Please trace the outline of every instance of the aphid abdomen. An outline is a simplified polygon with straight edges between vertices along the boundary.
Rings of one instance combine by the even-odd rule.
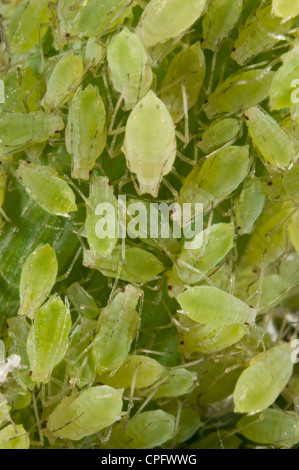
[[[18,314],[21,315],[26,315],[30,318],[33,319],[36,312],[49,294],[55,283],[58,269],[58,265],[55,250],[49,245],[47,244],[39,247],[31,253],[24,263],[21,275],[20,286],[20,306]]]
[[[124,436],[128,446],[128,448],[135,449],[150,449],[161,445],[173,437],[175,426],[175,417],[161,410],[152,411],[144,412],[133,418],[127,427]]]
[[[84,90],[78,93],[71,103],[68,118],[68,122],[65,135],[66,139],[66,146],[68,151],[72,156],[72,177],[85,180],[89,180],[89,173],[93,168],[97,159],[104,149],[106,141],[105,125],[106,115],[104,104],[96,88],[90,85]]]
[[[97,386],[86,389],[79,394],[67,398],[63,398],[61,402],[50,415],[47,426],[49,431],[58,437],[77,441],[86,436],[92,435],[109,426],[120,419],[123,403],[122,399],[123,389],[117,390],[105,385],[103,386]]]
[[[203,47],[215,51],[217,47],[223,39],[227,37],[237,23],[243,8],[243,0],[215,0],[210,3],[208,9],[203,19]]]
[[[136,102],[144,96],[149,91],[153,76],[146,51],[138,36],[131,32],[125,27],[121,32],[112,39],[107,48],[107,57],[110,77],[114,87],[119,93],[123,93],[126,106],[129,109],[135,106]]]
[[[294,158],[294,154],[291,141],[288,135],[274,119],[258,106],[256,106],[248,109],[245,113],[247,127],[248,125],[249,134],[253,141],[253,143],[257,148],[265,161],[281,169],[285,169],[291,162]]]
[[[238,380],[234,393],[235,412],[252,414],[260,412],[270,406],[276,399],[285,387],[293,371],[293,365],[291,361],[291,349],[289,345],[285,343],[274,347],[267,351],[259,354],[252,360],[248,368],[243,371]]]
[[[172,118],[163,102],[150,90],[145,97],[137,104],[131,113],[127,122],[126,129],[125,139],[123,147],[129,169],[137,175],[141,194],[149,193],[157,197],[161,180],[163,176],[169,173],[171,169],[176,156],[176,147],[175,130]]]
[[[151,0],[147,5],[143,12],[138,25],[137,30],[146,47],[151,47],[159,43],[165,42],[169,39],[177,37],[191,26],[201,15],[204,9],[207,0]]]
[[[71,53],[67,53],[57,62],[47,83],[47,90],[41,103],[45,110],[48,111],[59,108],[64,104],[71,99],[72,94],[79,84],[83,74],[83,61],[80,55]]]
[[[71,318],[69,310],[64,304],[60,298],[55,294],[50,298],[48,302],[41,307],[36,314],[27,339],[27,352],[32,373],[31,377],[33,381],[46,383],[50,380],[50,376],[53,369],[62,359],[66,352],[68,344],[68,338],[71,327]]]

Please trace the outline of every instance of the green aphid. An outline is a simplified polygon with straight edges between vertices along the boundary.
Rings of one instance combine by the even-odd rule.
[[[156,410],[154,411],[150,411],[144,412],[133,418],[125,429],[124,436],[128,449],[151,449],[162,445],[173,437],[175,429],[175,420],[174,416],[161,410]]]
[[[65,132],[66,145],[67,151],[72,155],[72,177],[79,179],[88,180],[90,173],[94,167],[96,161],[103,151],[106,144],[106,130],[105,126],[106,118],[106,110],[102,99],[99,94],[98,89],[90,84],[82,91],[77,94],[71,102],[68,117],[68,121]]]
[[[243,0],[215,0],[209,3],[208,9],[203,19],[203,47],[215,51],[221,43],[230,33],[237,24],[243,8]]]
[[[99,374],[104,372],[113,370],[120,366],[128,356],[132,342],[136,335],[138,330],[140,320],[136,308],[138,302],[142,292],[139,288],[128,285],[122,291],[118,292],[112,301],[102,311],[97,324],[97,333],[94,340],[92,348],[92,352],[96,365],[96,369]]]
[[[96,71],[100,66],[103,62],[105,57],[105,51],[101,44],[100,45],[96,38],[92,37],[87,40],[84,58],[84,64],[86,67],[90,67],[92,71]]]
[[[270,108],[273,110],[278,110],[290,107],[297,98],[297,94],[296,87],[298,87],[299,65],[299,46],[297,43],[291,51],[281,56],[281,58],[283,65],[275,72],[272,83],[269,90],[270,102]]]
[[[58,264],[55,250],[48,244],[37,247],[29,256],[28,256],[23,266],[21,275],[19,291],[20,293],[20,305],[18,313],[20,315],[25,315],[32,319],[37,311],[50,293],[55,283],[58,270]]]
[[[175,124],[181,120],[187,111],[195,105],[198,99],[206,72],[206,63],[204,54],[198,41],[192,45],[184,48],[178,53],[175,56],[169,65],[167,72],[161,84],[161,98],[171,115]],[[186,97],[186,104],[183,102]]]
[[[55,293],[47,303],[42,306],[36,314],[27,339],[27,352],[30,364],[30,369],[32,373],[31,379],[36,382],[48,383],[50,379],[51,373],[54,368],[63,358],[67,350],[71,325],[71,316],[68,308]]]
[[[236,199],[234,203],[234,210],[236,223],[238,230],[239,235],[248,234],[252,233],[255,224],[262,212],[265,204],[266,197],[263,184],[259,179],[250,179],[245,182],[243,189],[240,194]]]
[[[29,109],[33,113],[37,108],[36,104],[38,100],[38,81],[32,71],[29,67],[18,67],[17,69],[6,74],[0,74],[1,79],[3,80],[5,93],[5,100],[0,106],[1,111],[5,111],[9,112],[13,111],[20,112],[28,112]]]
[[[25,388],[24,385],[19,383],[15,380],[10,380],[7,384],[3,391],[4,391],[5,397],[7,401],[11,408],[11,411],[22,410],[30,406],[32,400],[32,396],[30,391]],[[0,397],[0,403],[1,401],[1,395]],[[2,409],[0,404],[0,410]],[[0,416],[2,412],[0,411]],[[1,416],[0,422],[1,424]]]
[[[142,43],[137,35],[131,32],[127,28],[123,28],[121,32],[114,36],[108,46],[107,51],[107,57],[110,77],[115,90],[122,94],[125,101],[125,105],[127,109],[133,108],[138,101],[148,92],[152,82],[153,76],[150,64],[149,58],[145,49]]]
[[[194,410],[187,405],[179,410],[179,425],[174,438],[176,445],[183,443],[191,438],[202,425],[202,423],[199,414]],[[165,411],[177,417],[178,411],[178,405],[175,401],[171,401],[170,403],[163,407],[163,411]]]
[[[234,43],[234,48],[231,56],[238,64],[242,66],[263,52],[270,50],[275,47],[276,43],[281,42],[281,37],[291,29],[293,22],[291,21],[283,22],[278,18],[271,15],[271,5],[267,5],[263,8],[259,8],[257,12],[255,11],[250,15],[245,24],[240,30],[238,39]]]
[[[91,0],[80,13],[80,17],[78,23],[79,36],[95,37],[103,35],[115,29],[119,24],[123,24],[126,18],[131,18],[132,14],[133,0]]]
[[[257,311],[250,307],[244,302],[230,294],[227,293],[217,288],[208,286],[191,287],[176,297],[184,313],[195,322],[213,326],[228,325],[239,323],[254,323]]]
[[[47,427],[50,432],[55,436],[76,441],[93,434],[97,433],[120,419],[123,403],[122,399],[123,389],[117,390],[105,385],[103,386],[97,386],[86,389],[79,394],[75,394],[69,397],[65,397],[55,409],[49,417]]]
[[[46,111],[49,111],[57,109],[61,107],[70,100],[83,78],[83,74],[84,68],[83,61],[80,55],[72,53],[66,53],[58,60],[47,82],[47,90],[41,102],[41,104]]]
[[[48,8],[48,0],[23,0],[18,7],[10,21],[7,32],[10,49],[13,54],[24,54],[39,42],[45,33],[49,23]]]
[[[155,384],[143,393],[148,396],[153,394],[153,400],[164,398],[173,398],[182,396],[188,394],[194,387],[197,377],[195,373],[188,370],[184,368],[176,368],[178,369],[167,370],[162,374],[156,384]]]
[[[58,0],[57,5],[57,20],[58,40],[60,44],[68,44],[74,41],[78,35],[79,31],[78,25],[82,12],[83,8],[88,4],[90,0]]]
[[[271,309],[278,305],[289,295],[289,291],[292,284],[291,281],[277,274],[271,274],[263,277],[263,278],[250,285],[246,293],[247,298],[249,298],[250,304],[257,308],[259,314],[266,313]]]
[[[202,245],[197,249],[188,249],[184,245],[181,252],[177,257],[176,262],[168,276],[168,292],[170,297],[174,297],[183,290],[185,286],[190,286],[199,282],[204,279],[205,275],[215,268],[225,257],[233,247],[234,237],[234,229],[232,224],[222,224],[215,224],[203,231],[200,235],[202,238]]]
[[[48,166],[36,165],[20,161],[19,167],[15,174],[19,180],[24,186],[29,196],[35,200],[44,210],[53,215],[66,217],[70,217],[69,213],[78,210],[75,201],[75,194],[67,183],[63,179],[54,168]]]
[[[134,386],[134,389],[140,389],[151,386],[158,380],[160,381],[161,375],[166,369],[158,362],[154,359],[143,355],[128,355],[125,361],[115,370],[108,372],[102,374],[99,378],[100,381],[116,388],[130,388]]]
[[[27,433],[22,425],[14,425],[10,424],[0,430],[0,449],[4,450],[4,449],[8,450],[17,449],[29,449],[30,445],[30,441],[29,434]]]
[[[97,254],[103,257],[110,256],[118,240],[118,203],[114,194],[114,190],[107,177],[93,177],[90,184],[90,191],[89,200],[86,206],[87,216],[86,214],[85,228],[86,236],[91,249],[95,251],[95,257]]]
[[[235,412],[252,414],[257,413],[269,407],[275,401],[287,384],[293,372],[293,364],[291,361],[291,349],[289,345],[285,343],[279,345],[259,354],[250,361],[250,365],[242,373],[239,378],[234,391],[234,396]]]
[[[255,414],[251,416],[245,416],[237,422],[237,426],[238,432],[250,440],[262,444],[269,444],[281,447],[289,448],[295,445],[299,440],[299,423],[298,414],[294,412],[285,412],[282,410],[270,408],[261,413]]]
[[[241,125],[240,121],[234,118],[226,118],[213,122],[208,128],[202,135],[197,145],[206,155],[213,151],[225,144],[232,141],[236,139],[241,130]]]
[[[290,18],[294,18],[299,15],[299,5],[297,1],[298,0],[272,0],[272,13],[276,16],[285,20]]]
[[[78,313],[89,318],[93,319],[98,317],[100,310],[97,304],[92,296],[77,282],[75,282],[69,286],[67,290],[67,294],[70,300],[74,306]]]
[[[294,152],[291,140],[286,132],[281,127],[278,122],[274,119],[261,108],[259,106],[255,106],[248,109],[245,113],[248,130],[254,146],[256,147],[263,160],[264,161],[282,170],[286,169],[295,158]]]
[[[199,162],[188,175],[181,189],[179,199],[179,203],[202,203],[204,212],[209,211],[212,207],[216,207],[219,203],[227,198],[235,190],[248,174],[249,168],[249,147],[229,146],[220,150],[214,155],[206,159],[203,163]]]
[[[204,104],[203,108],[209,119],[212,119],[219,114],[237,112],[244,109],[258,104],[268,97],[269,93],[269,89],[275,72],[270,71],[267,69],[253,69],[255,70],[241,71],[229,77],[221,84],[208,96],[208,100],[206,104]]]
[[[59,115],[51,114],[46,114],[42,112],[30,113],[0,111],[0,133],[1,137],[0,148],[0,152],[1,160],[9,160],[11,155],[35,144],[44,142],[64,128],[64,124],[62,119]]]
[[[283,187],[288,197],[295,203],[299,202],[299,161],[298,163],[296,162],[290,169],[289,171],[283,173],[283,180],[282,178]]]
[[[115,278],[119,276],[119,279],[129,282],[141,284],[154,279],[165,269],[162,263],[152,254],[150,252],[137,247],[125,247],[125,257],[122,261],[122,246],[117,246],[110,255],[104,257],[90,250],[84,250],[83,264],[84,266],[97,269],[106,276]]]

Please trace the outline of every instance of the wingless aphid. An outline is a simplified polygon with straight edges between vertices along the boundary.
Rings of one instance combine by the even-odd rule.
[[[282,18],[286,20],[289,18],[294,18],[299,15],[299,5],[297,1],[298,0],[272,0],[272,13],[276,16]]]
[[[135,106],[128,119],[126,126],[124,145],[122,149],[125,154],[129,170],[136,174],[139,184],[139,194],[150,193],[153,197],[157,197],[162,178],[171,171],[176,155],[176,144],[175,129],[173,121],[164,103],[157,97],[153,91],[149,91],[145,97]]]
[[[165,442],[172,438],[175,430],[175,420],[174,416],[161,410],[156,410],[154,411],[150,411],[144,412],[133,418],[125,430],[124,437],[129,449],[151,449],[161,445]]]

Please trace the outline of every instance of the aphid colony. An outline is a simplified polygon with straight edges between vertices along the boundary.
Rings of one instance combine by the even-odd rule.
[[[299,372],[296,353],[299,299],[299,92],[299,8],[296,0],[7,0],[0,5],[0,85],[2,92],[0,111],[0,449],[53,448],[140,449],[165,448],[289,448],[299,446]],[[142,210],[154,203],[159,218],[159,204],[173,204],[172,208],[200,204],[203,211],[202,230],[191,237],[175,235],[176,214],[173,210],[169,238],[159,232],[152,238],[148,222],[141,227],[132,208],[121,221],[117,200],[124,195],[123,203]],[[127,238],[107,227],[127,227]],[[187,225],[193,227],[198,213],[193,211]],[[101,238],[101,229],[110,235]]]

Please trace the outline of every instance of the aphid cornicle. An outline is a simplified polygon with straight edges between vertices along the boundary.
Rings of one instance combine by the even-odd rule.
[[[49,23],[48,10],[48,0],[23,0],[16,10],[12,18],[7,32],[10,48],[14,54],[22,54],[26,52],[36,45],[45,32],[46,30],[47,23]],[[39,27],[43,25],[43,29]]]
[[[161,98],[168,109],[173,119],[174,123],[178,123],[184,115],[186,111],[184,101],[183,90],[182,85],[185,89],[184,92],[186,95],[187,105],[187,109],[192,108],[196,103],[205,77],[206,67],[205,57],[198,41],[192,45],[183,49],[176,55],[169,65],[168,70],[161,84]]]
[[[109,74],[115,90],[123,95],[127,109],[133,108],[138,100],[142,98],[148,91],[152,82],[153,76],[148,56],[142,43],[137,35],[124,28],[120,33],[113,37],[107,48],[107,57],[109,70]]]
[[[89,180],[89,173],[93,168],[97,159],[103,151],[106,143],[106,131],[105,127],[106,115],[105,107],[102,99],[99,94],[98,89],[89,84],[85,89],[77,94],[71,102],[68,117],[68,121],[65,133],[66,147],[72,158],[72,177],[85,180]]]
[[[29,256],[28,256],[23,266],[21,275],[19,291],[20,291],[20,305],[18,315],[25,315],[32,319],[33,319],[36,312],[42,304],[51,291],[56,279],[58,269],[58,265],[55,250],[48,244],[37,247]]]
[[[208,9],[203,19],[203,47],[215,51],[223,39],[227,37],[235,26],[241,14],[243,6],[243,0],[215,0],[211,2],[210,1]]]
[[[20,161],[19,167],[15,174],[19,180],[24,186],[29,195],[46,211],[53,215],[66,217],[70,217],[69,212],[78,211],[77,207],[75,203],[75,194],[67,183],[60,177],[55,169],[48,166],[36,165]]]
[[[99,373],[115,369],[121,365],[128,355],[133,339],[137,333],[139,322],[139,316],[135,309],[142,293],[140,289],[128,284],[124,290],[118,293],[109,305],[107,305],[100,315],[97,326],[97,334],[93,342],[92,351],[96,364],[96,368]]]
[[[54,368],[63,358],[67,350],[69,333],[71,328],[71,318],[69,309],[55,293],[47,303],[42,306],[36,314],[27,339],[27,352],[30,364],[30,368],[32,373],[31,377],[33,381],[46,383],[49,382],[51,373]]]
[[[137,32],[140,36],[146,47],[151,47],[159,43],[165,42],[169,39],[177,37],[189,28],[201,15],[204,9],[207,0],[151,0],[146,6],[141,17],[137,28]]]
[[[93,177],[91,181],[90,187],[89,204],[86,205],[87,214],[85,224],[86,237],[91,248],[103,257],[110,255],[116,244],[118,239],[117,235],[118,231],[117,222],[118,224],[117,209],[117,200],[114,194],[113,186],[111,186],[107,177]],[[97,207],[101,204],[105,205],[105,210],[108,214],[103,218],[104,214],[98,212]],[[108,226],[107,217],[109,217],[109,223],[112,229],[112,233],[104,230],[105,224]],[[109,213],[109,208],[113,208],[114,210]]]
[[[257,311],[253,308],[250,308],[247,304],[234,296],[214,287],[206,286],[191,287],[176,297],[185,314],[194,321],[208,325],[231,325],[237,323],[254,323]]]
[[[257,105],[248,109],[245,113],[248,130],[254,145],[258,150],[265,161],[280,169],[285,169],[295,157],[291,141],[288,135],[281,127],[278,122]]]
[[[126,127],[124,144],[122,149],[125,154],[129,170],[136,174],[139,184],[139,188],[140,194],[149,193],[157,197],[162,178],[171,171],[176,155],[176,141],[174,124],[169,112],[163,102],[157,97],[153,91],[149,91],[145,97],[135,106],[130,115],[127,122]]]
[[[46,141],[53,135],[64,128],[64,124],[62,119],[59,115],[51,114],[46,114],[42,112],[30,113],[0,111],[0,132],[1,136],[0,149],[1,160],[9,159],[10,154],[20,151],[27,147],[37,143],[41,143]]]
[[[47,83],[47,90],[41,102],[41,104],[46,111],[50,111],[59,108],[71,99],[72,95],[80,83],[80,82],[83,77],[83,71],[84,69],[82,57],[78,54],[71,53],[67,53],[59,59],[54,68]]]
[[[234,395],[235,412],[252,414],[260,412],[270,406],[276,399],[285,387],[293,371],[293,364],[291,361],[291,352],[292,350],[288,344],[284,343],[259,354],[251,360],[249,367],[243,371],[239,378],[235,388]]]
[[[174,416],[161,410],[144,412],[133,418],[126,428],[125,430],[124,437],[129,449],[150,449],[161,445],[173,437],[175,426],[175,420]]]
[[[78,394],[62,399],[61,403],[57,406],[49,417],[47,426],[49,431],[58,437],[77,441],[86,436],[94,434],[111,425],[116,421],[120,419],[123,403],[122,399],[123,389],[117,390],[105,385],[91,387]]]

